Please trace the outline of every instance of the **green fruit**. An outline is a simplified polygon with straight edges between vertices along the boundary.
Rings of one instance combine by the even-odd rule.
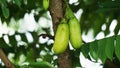
[[[43,0],[43,7],[46,11],[49,7],[49,0]]]
[[[54,53],[58,54],[62,53],[67,49],[69,40],[69,28],[67,23],[60,23],[58,26],[55,37],[55,41],[53,47],[53,49]]]
[[[72,47],[76,49],[81,47],[82,43],[82,39],[81,34],[80,25],[77,19],[75,18],[77,17],[74,17],[70,19],[69,23],[70,37],[70,41],[72,45]]]

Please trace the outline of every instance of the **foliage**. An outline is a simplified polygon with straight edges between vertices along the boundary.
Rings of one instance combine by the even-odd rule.
[[[115,57],[116,59],[120,61],[120,49],[119,51],[120,43],[120,35],[118,35],[118,34],[120,27],[119,28],[120,22],[120,12],[119,14],[120,8],[120,1],[118,0],[78,0],[78,2],[77,3],[69,4],[70,5],[70,9],[71,7],[75,13],[80,9],[84,10],[80,18],[80,21],[82,33],[84,32],[87,34],[90,29],[93,29],[94,31],[94,37],[96,37],[99,33],[100,32],[104,32],[105,37],[106,36],[110,33],[110,28],[109,30],[112,21],[115,20],[117,20],[117,24],[114,30],[114,36],[108,37],[106,37],[102,39],[93,41],[88,43],[84,43],[80,49],[72,50],[71,51],[72,58],[73,62],[73,68],[81,66],[79,61],[79,57],[80,53],[84,53],[82,54],[88,59],[92,61],[90,57],[92,57],[96,63],[99,58],[103,63],[103,65],[108,58],[111,61],[113,61]],[[33,42],[29,42],[26,36],[26,33],[20,33],[16,31],[14,35],[12,35],[4,34],[3,37],[0,38],[0,49],[1,47],[7,56],[8,56],[11,54],[13,54],[15,56],[11,58],[12,63],[18,68],[34,67],[37,68],[36,66],[44,66],[41,68],[50,68],[57,67],[57,61],[58,61],[56,56],[52,51],[52,44],[50,45],[47,44],[47,42],[52,39],[50,39],[45,43],[41,44],[43,43],[38,42],[39,40],[39,34],[35,31],[31,32],[27,32],[31,34],[34,40]],[[0,0],[0,17],[2,21],[2,22],[6,21],[8,25],[10,21],[12,17],[13,18],[17,20],[22,19],[26,12],[27,13],[31,13],[34,9],[34,17],[37,22],[39,18],[43,16],[47,18],[48,17],[43,15],[48,11],[46,10],[44,10],[42,4],[42,0]],[[9,43],[6,43],[5,39],[4,41],[4,36],[7,36],[9,40]],[[17,41],[16,36],[18,36],[18,34],[21,38],[21,40],[19,41]],[[102,26],[104,25],[106,26],[106,30],[102,30]],[[24,60],[22,61],[20,60],[21,56],[24,56]],[[46,30],[45,28],[46,33],[49,34],[50,34],[49,30],[48,29]],[[0,64],[0,68],[4,68],[4,66]],[[19,44],[20,42],[24,43],[23,45]],[[37,45],[38,45],[38,47],[34,47]],[[70,0],[66,0],[68,1]]]

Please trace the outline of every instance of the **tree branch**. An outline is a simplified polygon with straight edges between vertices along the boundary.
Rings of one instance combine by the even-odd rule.
[[[0,47],[0,57],[6,66],[6,68],[15,68],[13,64],[12,64],[4,53],[2,49]]]
[[[53,23],[52,21],[53,25],[54,34],[55,36],[56,32],[58,26],[61,19],[64,15],[65,11],[64,13],[65,9],[62,7],[65,7],[64,4],[65,3],[64,0],[50,0],[50,12],[52,19]],[[72,68],[72,61],[69,47],[63,54],[58,55],[58,65],[59,63],[58,67],[61,68]]]

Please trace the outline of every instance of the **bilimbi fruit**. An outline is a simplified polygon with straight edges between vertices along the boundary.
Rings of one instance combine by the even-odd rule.
[[[53,50],[55,54],[61,54],[62,53],[67,49],[69,40],[69,27],[65,20],[66,19],[62,19],[62,20],[58,26],[55,37],[55,40],[53,46]]]
[[[69,22],[69,26],[70,36],[70,40],[72,47],[76,49],[80,48],[82,44],[82,40],[81,33],[80,25],[76,17],[74,17],[70,19]]]

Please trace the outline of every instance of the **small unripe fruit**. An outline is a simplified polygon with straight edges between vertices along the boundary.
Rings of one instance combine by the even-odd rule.
[[[70,41],[72,45],[72,47],[76,49],[81,47],[82,43],[82,39],[81,34],[80,25],[77,19],[75,18],[77,17],[74,17],[70,19],[69,23],[70,37]]]
[[[53,46],[53,50],[55,54],[61,54],[62,53],[67,49],[69,40],[69,28],[67,23],[62,23],[60,24],[59,24],[56,32],[54,45]]]

